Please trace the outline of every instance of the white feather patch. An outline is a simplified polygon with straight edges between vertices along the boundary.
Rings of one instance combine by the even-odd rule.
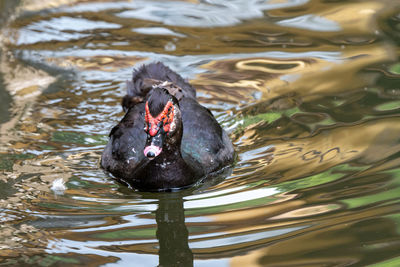
[[[58,178],[54,180],[52,184],[51,189],[54,193],[59,194],[63,194],[66,189],[65,183],[62,178]]]

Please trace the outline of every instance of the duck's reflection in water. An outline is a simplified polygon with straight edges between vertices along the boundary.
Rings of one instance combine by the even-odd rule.
[[[156,234],[159,241],[159,266],[193,266],[193,254],[188,244],[188,231],[185,224],[185,220],[183,204],[183,199],[181,195],[177,193],[162,193],[159,197],[159,203],[158,208],[156,211],[157,233]]]

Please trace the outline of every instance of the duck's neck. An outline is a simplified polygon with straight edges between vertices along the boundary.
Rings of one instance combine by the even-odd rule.
[[[162,190],[175,188],[179,188],[193,184],[195,180],[195,175],[193,171],[185,162],[182,157],[180,149],[180,145],[170,145],[168,144],[164,146],[163,150],[160,155],[151,161],[144,169],[141,173],[140,178],[143,182],[145,179],[145,187],[162,189]]]
[[[176,145],[172,145],[166,144],[163,149],[161,154],[153,160],[148,164],[153,166],[152,167],[164,169],[171,165],[177,164],[185,164],[180,151],[180,146]]]

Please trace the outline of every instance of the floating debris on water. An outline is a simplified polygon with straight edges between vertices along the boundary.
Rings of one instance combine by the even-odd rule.
[[[58,195],[62,195],[67,188],[66,188],[64,180],[62,178],[58,178],[53,181],[51,189],[54,193]]]

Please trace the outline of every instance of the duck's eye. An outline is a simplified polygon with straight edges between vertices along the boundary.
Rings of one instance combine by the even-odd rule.
[[[164,124],[164,127],[163,128],[166,133],[169,133],[170,129],[170,123]]]

